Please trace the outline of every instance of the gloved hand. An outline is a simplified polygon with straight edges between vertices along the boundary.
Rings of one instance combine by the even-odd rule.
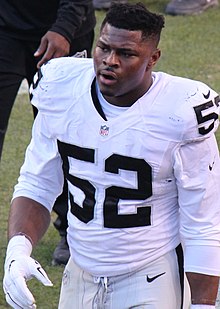
[[[7,303],[14,309],[36,309],[35,299],[30,291],[27,286],[26,281],[34,277],[36,278],[46,286],[53,286],[46,273],[42,268],[40,264],[32,258],[30,256],[32,249],[32,244],[25,236],[21,235],[15,235],[9,242],[6,255],[5,264],[5,273],[3,281],[3,287]]]

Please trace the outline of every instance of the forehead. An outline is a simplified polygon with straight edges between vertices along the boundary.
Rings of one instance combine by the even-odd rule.
[[[145,42],[142,37],[142,32],[140,31],[132,31],[124,29],[122,29],[114,27],[107,23],[103,28],[100,34],[99,41],[100,41],[105,44],[109,45],[113,45],[118,44],[122,47],[133,47],[140,44]]]

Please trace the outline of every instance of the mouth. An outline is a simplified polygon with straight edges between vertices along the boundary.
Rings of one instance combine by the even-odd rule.
[[[110,75],[106,74],[102,74],[100,75],[104,77],[103,78],[110,80],[115,80],[116,78]]]
[[[99,75],[99,79],[102,84],[108,85],[112,85],[117,82],[117,76],[114,72],[106,70],[102,70]]]

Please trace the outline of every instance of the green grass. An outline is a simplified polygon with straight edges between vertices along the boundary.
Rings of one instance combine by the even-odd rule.
[[[200,15],[186,17],[176,16],[178,17],[166,16],[166,25],[162,34],[160,46],[162,53],[161,59],[155,68],[158,71],[164,71],[173,74],[200,80],[208,84],[218,92],[220,92],[220,72],[219,41],[220,9],[212,9]],[[7,221],[10,202],[14,186],[18,177],[19,169],[22,163],[25,149],[30,139],[32,120],[32,110],[28,100],[28,95],[18,95],[11,117],[5,142],[2,160],[0,167],[0,217],[1,221],[0,230],[1,235],[0,242],[0,309],[8,308],[5,303],[2,288],[3,264],[6,246],[7,232]],[[45,287],[35,280],[31,280],[29,284],[37,300],[38,308],[43,309],[53,309],[57,308],[60,285],[63,268],[51,266],[51,256],[59,238],[58,234],[52,225],[45,236],[33,253],[34,257],[38,260],[46,270],[54,284],[53,288]],[[144,1],[149,9],[162,14],[168,1],[162,0],[158,1],[154,0]],[[97,29],[99,28],[100,22],[104,16],[104,12],[97,12]],[[216,135],[220,142],[220,130]],[[52,222],[55,216],[52,215]]]

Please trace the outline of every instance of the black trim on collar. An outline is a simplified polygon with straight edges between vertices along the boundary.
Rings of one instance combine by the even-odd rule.
[[[103,111],[97,95],[96,88],[96,78],[94,78],[94,79],[91,86],[91,94],[93,101],[95,107],[97,111],[104,120],[107,121],[107,119]]]

